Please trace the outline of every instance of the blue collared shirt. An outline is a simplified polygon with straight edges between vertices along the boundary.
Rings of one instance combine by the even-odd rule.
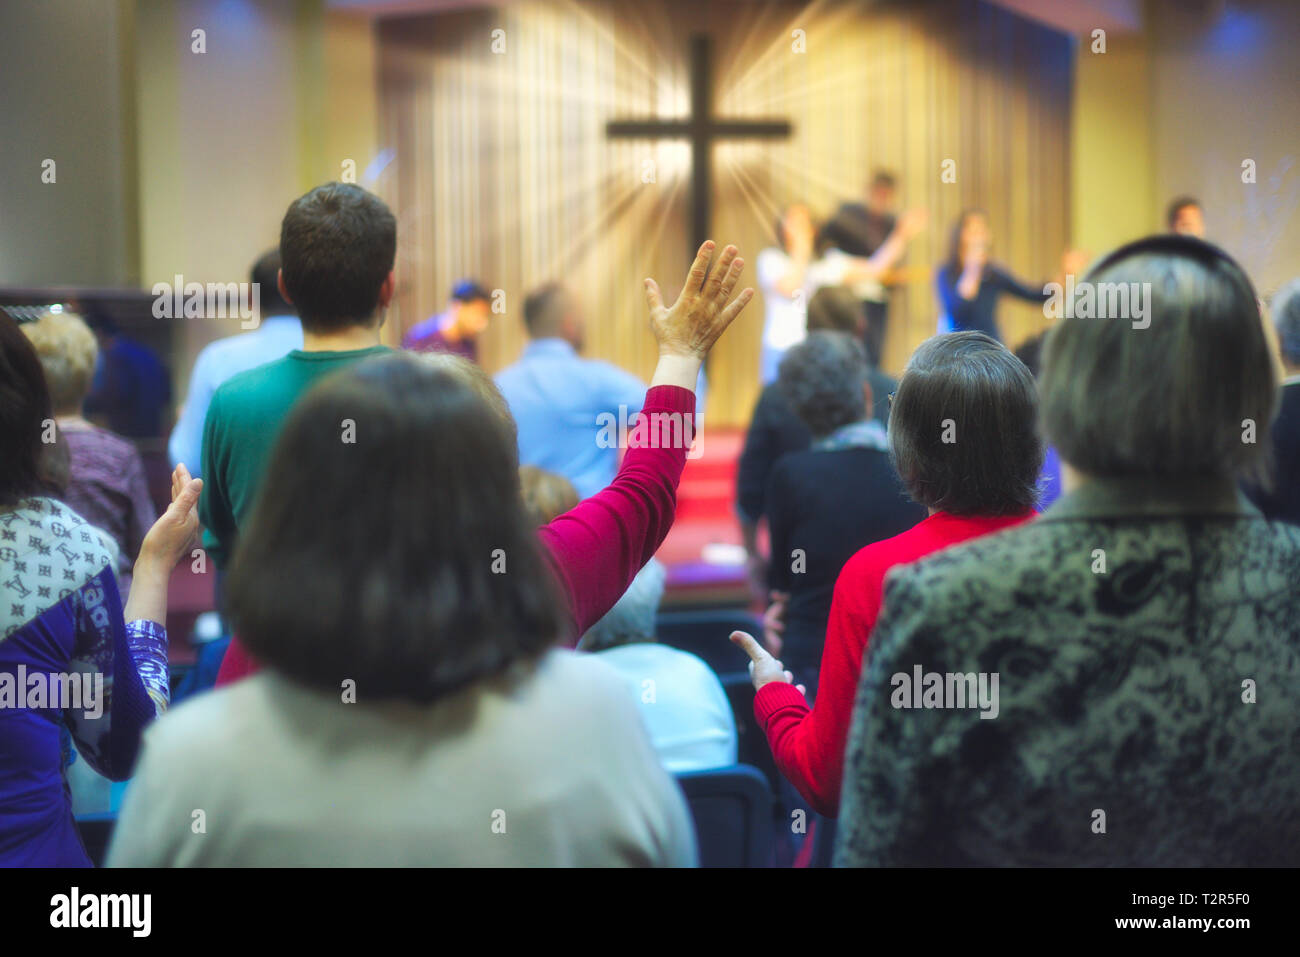
[[[534,340],[525,347],[520,360],[494,377],[518,425],[520,462],[566,476],[584,499],[596,493],[611,482],[617,469],[618,449],[601,440],[602,428],[597,416],[607,413],[622,421],[641,409],[647,386],[636,377],[607,362],[581,358],[569,342],[556,338]],[[620,405],[626,410],[620,419]]]
[[[302,324],[295,315],[279,315],[264,318],[256,330],[211,342],[201,350],[195,362],[184,407],[170,437],[168,449],[172,466],[183,462],[194,477],[201,477],[201,443],[205,418],[213,395],[218,387],[236,374],[283,357],[291,351],[303,348]]]

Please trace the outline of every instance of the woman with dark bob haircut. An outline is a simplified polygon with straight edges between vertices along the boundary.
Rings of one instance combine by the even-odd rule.
[[[891,574],[850,733],[836,861],[848,865],[1029,865],[1198,867],[1300,864],[1300,572],[1300,528],[1268,522],[1240,496],[1234,476],[1254,465],[1266,443],[1278,385],[1255,293],[1243,269],[1218,248],[1189,237],[1159,236],[1129,244],[1105,257],[1085,279],[1097,295],[1131,303],[1128,316],[1064,318],[1046,340],[1042,385],[1045,432],[1064,462],[1065,495],[1033,523],[956,548]],[[987,432],[964,437],[977,443],[1001,439]]]
[[[659,490],[671,497],[676,477],[659,459],[684,464],[690,438],[679,420],[673,449],[644,441],[645,427],[630,431],[623,468],[609,487],[539,530],[521,495],[516,425],[499,390],[477,365],[450,355],[395,354],[370,358],[325,377],[297,401],[281,429],[225,584],[231,622],[262,669],[179,708],[151,734],[110,851],[110,865],[465,865],[692,865],[697,856],[691,820],[680,790],[661,765],[622,676],[598,658],[559,647],[573,621],[565,606],[561,548],[581,547],[607,565],[641,548],[635,522],[657,509],[643,474],[657,474]],[[712,244],[701,248],[677,302],[666,308],[656,284],[646,281],[651,326],[661,353],[644,408],[657,437],[672,433],[670,416],[693,415],[692,387],[707,351],[753,295],[746,289],[728,303],[744,262],[729,245],[706,277]],[[201,807],[216,826],[196,835],[190,827],[192,809]]]
[[[115,575],[117,548],[112,538],[60,501],[60,481],[66,479],[66,449],[61,456],[51,398],[37,352],[12,319],[0,311],[0,572],[0,867],[87,867],[91,863],[78,832],[64,775],[63,733],[66,728],[80,755],[99,773],[118,781],[130,776],[144,726],[168,706],[169,688],[165,623],[168,576],[198,529],[196,505],[201,485],[179,465],[172,478],[173,503],[144,536],[124,610]]]
[[[1034,515],[1034,483],[1042,462],[1042,446],[1036,432],[1037,393],[1030,371],[1001,344],[980,332],[938,335],[923,343],[907,364],[893,399],[888,434],[891,452],[906,491],[930,514],[910,529],[860,549],[844,565],[834,583],[815,704],[811,709],[784,666],[742,631],[731,638],[751,655],[756,717],[766,730],[777,766],[818,813],[834,818],[839,808],[844,750],[863,659],[880,611],[884,579],[889,570],[955,544],[1023,523]]]

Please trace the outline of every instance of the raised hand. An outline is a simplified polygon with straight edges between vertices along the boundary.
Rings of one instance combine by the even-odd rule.
[[[671,307],[665,307],[660,289],[653,279],[646,279],[645,286],[651,317],[651,328],[658,343],[661,357],[676,357],[702,360],[725,330],[753,297],[753,289],[746,287],[733,301],[728,302],[745,264],[734,246],[726,245],[711,272],[708,267],[713,256],[714,242],[706,241],[700,248],[678,297]]]
[[[783,664],[764,649],[754,637],[743,631],[733,631],[730,636],[730,640],[750,656],[749,672],[756,691],[771,682],[793,683],[793,676],[789,671],[785,670]],[[797,690],[802,694],[807,693],[804,685],[796,685]]]
[[[201,479],[192,479],[185,465],[179,464],[173,472],[171,488],[172,502],[147,533],[141,545],[140,559],[158,561],[169,569],[186,553],[194,539],[199,526],[197,504],[203,483]]]

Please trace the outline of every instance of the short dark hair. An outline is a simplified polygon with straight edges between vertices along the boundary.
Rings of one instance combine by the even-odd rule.
[[[1189,207],[1202,208],[1201,203],[1194,197],[1187,195],[1177,197],[1171,201],[1167,208],[1166,215],[1166,226],[1171,230],[1173,229],[1179,214],[1184,208]]]
[[[554,317],[552,313],[557,300],[565,294],[565,288],[560,282],[549,282],[534,289],[526,295],[524,303],[524,322],[529,334],[534,337],[543,332],[554,331]]]
[[[1037,430],[1037,394],[1035,382],[1028,368],[1003,345],[981,332],[965,331],[934,336],[921,345],[909,361],[896,390],[889,418],[890,449],[899,475],[913,500],[929,508],[961,515],[1014,515],[1035,507],[1038,495],[1038,478],[1043,464],[1043,446]]]
[[[251,282],[257,284],[258,290],[260,313],[264,316],[292,314],[296,312],[295,307],[284,299],[278,288],[278,274],[281,268],[281,256],[278,248],[265,252],[254,264],[250,273]]]
[[[562,608],[520,495],[516,443],[507,422],[465,377],[450,368],[405,353],[366,360],[325,378],[297,403],[277,441],[250,520],[237,546],[227,582],[228,607],[235,626],[252,654],[302,684],[336,691],[351,678],[360,697],[430,702],[541,654],[563,636]],[[354,428],[351,443],[340,440],[340,423],[349,419]],[[375,474],[386,477],[382,493],[372,489]]]
[[[380,198],[355,185],[333,182],[317,187],[291,203],[283,219],[280,240],[281,268],[288,295],[296,306],[305,329],[329,331],[369,322],[377,311],[381,287],[394,266],[396,247],[396,220]]]
[[[1276,401],[1276,373],[1254,290],[1244,270],[1221,249],[1193,237],[1167,234],[1134,241],[1107,255],[1086,277],[1090,283],[1136,284],[1149,290],[1148,327],[1136,329],[1128,319],[1062,318],[1048,335],[1043,354],[1043,414],[1046,433],[1063,460],[1084,473],[1099,476],[1158,475],[1214,475],[1250,471],[1260,463]],[[1255,422],[1255,443],[1243,441],[1244,420]]]
[[[843,332],[813,331],[806,339],[789,350],[780,363],[777,382],[790,407],[804,423],[815,438],[825,437],[842,426],[867,419],[868,413],[863,386],[867,379],[868,367],[864,345]]]
[[[54,420],[52,403],[39,357],[32,344],[9,315],[0,310],[0,443],[5,451],[0,456],[0,506],[11,507],[30,497],[59,494],[67,479],[68,449],[55,430],[56,442],[48,443],[43,440],[47,428]]]
[[[874,174],[871,181],[871,187],[876,188],[881,188],[896,189],[897,183],[895,175],[891,172],[884,170],[877,170]]]

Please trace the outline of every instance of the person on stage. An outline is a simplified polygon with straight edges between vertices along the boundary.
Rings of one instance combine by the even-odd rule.
[[[851,256],[866,258],[873,256],[884,244],[898,224],[896,176],[889,172],[879,169],[872,177],[865,202],[846,202],[840,206],[823,228],[821,238],[823,245]],[[864,339],[870,361],[877,366],[880,362],[888,314],[888,288],[877,280],[868,280],[857,284],[854,290],[862,303],[866,320]]]
[[[999,341],[1003,341],[996,317],[997,303],[1004,293],[1026,301],[1043,303],[1050,299],[1050,293],[1044,290],[1046,283],[1028,284],[989,259],[992,235],[987,214],[983,210],[971,209],[962,213],[952,231],[948,255],[936,274],[936,287],[942,310],[939,332],[960,331],[980,331]],[[1071,250],[1063,254],[1062,274],[1079,273],[1084,265],[1083,253]]]
[[[1201,239],[1205,239],[1206,233],[1204,211],[1199,201],[1192,196],[1179,196],[1168,205],[1166,223],[1169,231],[1176,234],[1192,236]]]
[[[909,241],[925,227],[927,214],[922,210],[910,210],[903,214],[879,248],[868,258],[848,254],[837,248],[830,248],[819,254],[819,246],[823,248],[811,213],[806,205],[798,203],[786,207],[777,223],[778,246],[760,251],[757,264],[758,282],[763,295],[766,311],[760,369],[762,384],[767,385],[775,381],[780,362],[787,350],[803,341],[807,333],[807,306],[820,288],[847,285],[857,288],[860,284],[874,283],[901,258]]]

